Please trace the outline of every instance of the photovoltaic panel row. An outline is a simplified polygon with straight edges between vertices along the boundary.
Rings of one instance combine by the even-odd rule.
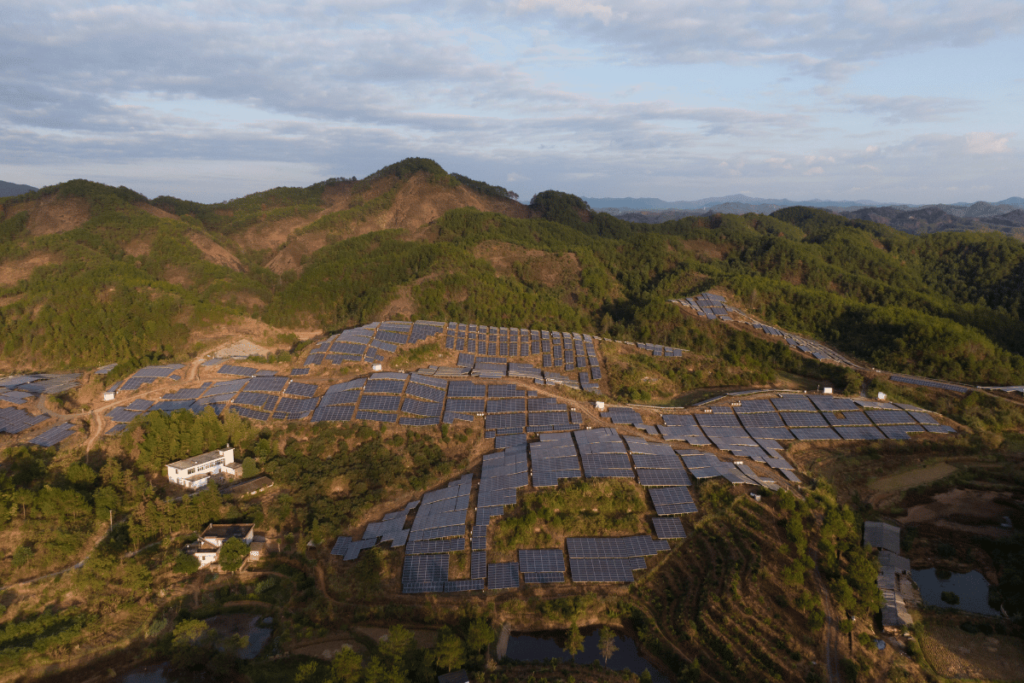
[[[245,389],[248,392],[264,392],[279,393],[284,389],[288,381],[286,377],[257,377],[251,380],[246,384]]]
[[[635,535],[637,536],[611,538],[603,537],[574,537],[566,539],[566,545],[569,557],[590,558],[626,558],[656,555],[658,552],[669,549],[668,544],[662,541],[656,541],[648,535]]]
[[[440,387],[430,386],[413,382],[410,382],[407,387],[405,393],[410,396],[425,400],[439,403],[443,401],[445,397],[445,389]]]
[[[659,539],[682,539],[686,538],[685,530],[680,519],[675,517],[655,517],[651,520],[655,531]]]
[[[405,546],[407,554],[417,555],[428,554],[457,552],[465,549],[465,538],[463,538],[410,542]]]
[[[72,423],[63,423],[45,431],[29,441],[29,443],[45,448],[54,446],[74,435],[78,430]]]
[[[354,405],[336,406],[328,406],[320,405],[313,413],[311,420],[312,422],[333,421],[348,421],[352,419],[355,409]]]
[[[519,565],[515,562],[505,563],[489,564],[488,568],[487,585],[488,589],[493,590],[512,588],[519,588]]]
[[[579,583],[622,582],[630,583],[634,581],[633,570],[644,568],[637,566],[636,558],[583,558],[570,556],[570,565],[572,580]]]
[[[518,553],[519,567],[523,573],[540,573],[565,572],[564,556],[561,549],[520,549]]]
[[[564,572],[558,572],[556,573],[524,573],[523,578],[525,584],[540,584],[563,583],[566,581]]]
[[[364,393],[360,399],[359,408],[360,411],[367,410],[374,411],[397,412],[400,408],[402,401],[402,396],[374,394],[368,394]]]

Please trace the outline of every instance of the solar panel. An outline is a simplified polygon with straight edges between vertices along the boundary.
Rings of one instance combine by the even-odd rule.
[[[351,405],[345,406],[327,406],[321,405],[314,411],[311,422],[332,421],[348,421],[352,419],[355,408]]]
[[[487,575],[487,571],[486,552],[480,551],[478,552],[472,552],[470,556],[470,574],[472,579],[485,579]]]
[[[528,439],[525,434],[511,434],[513,435],[496,436],[494,445],[496,449],[501,449],[522,444],[526,444]]]
[[[300,419],[308,415],[317,407],[318,399],[314,398],[304,398],[300,399],[283,397],[279,402],[273,415],[274,419]]]
[[[446,390],[448,386],[448,381],[440,378],[422,375],[416,373],[412,373],[409,378],[410,384],[414,384],[425,385]]]
[[[740,422],[736,416],[732,414],[698,414],[696,417],[698,424],[707,431],[707,428],[712,428],[733,427],[737,428],[741,427]]]
[[[680,519],[675,517],[664,518],[660,517],[653,517],[652,522],[655,532],[660,539],[683,539],[687,537],[684,528]]]
[[[414,541],[410,542],[405,546],[407,554],[417,555],[455,552],[465,550],[465,538],[455,538],[453,539],[446,539],[422,541]]]
[[[775,428],[747,427],[747,433],[752,437],[756,439],[760,438],[778,440],[790,440],[794,439],[793,434],[785,427]]]
[[[785,427],[785,423],[779,413],[773,411],[772,412],[745,414],[739,415],[739,419],[745,428],[756,427],[770,428],[779,427]]]
[[[504,413],[500,414],[488,414],[485,419],[485,429],[509,429],[514,428],[521,429],[525,428],[527,422],[525,413]]]
[[[392,413],[375,410],[369,410],[359,409],[356,413],[355,419],[388,423],[392,423],[397,421],[398,417],[396,413]]]
[[[921,386],[952,391],[956,393],[966,393],[970,390],[969,388],[947,383],[924,379],[897,375],[892,375],[889,379],[896,382],[911,385]]]
[[[806,411],[817,412],[816,407],[806,397],[800,396],[787,396],[787,397],[771,399],[771,403],[780,411]]]
[[[736,414],[775,413],[776,409],[770,400],[764,399],[752,399],[742,401],[740,406],[733,407]]]
[[[484,398],[486,394],[486,385],[463,380],[454,380],[449,382],[448,391],[449,399],[454,398],[468,398],[473,397],[480,398]],[[479,412],[483,412],[482,408]]]
[[[925,430],[930,433],[955,433],[956,429],[950,426],[938,424],[923,424]]]
[[[559,572],[555,573],[524,573],[524,584],[539,584],[562,583],[566,581],[564,572]]]
[[[519,565],[515,562],[507,563],[489,564],[487,582],[488,589],[495,590],[519,587]]]
[[[519,567],[523,573],[542,573],[565,572],[565,566],[563,553],[561,549],[520,549],[518,553]]]
[[[386,394],[399,395],[403,393],[405,385],[405,381],[392,379],[371,379],[366,382],[363,390],[365,395],[366,393],[379,394]]]
[[[820,413],[798,412],[789,412],[781,414],[787,426],[791,428],[796,427],[827,427],[828,423]]]
[[[868,411],[867,416],[877,425],[888,425],[909,424],[913,425],[919,423],[910,414],[902,410],[887,410],[883,411]]]
[[[341,556],[345,555],[348,547],[352,541],[352,537],[343,537],[339,536],[334,545],[331,552],[332,555]]]
[[[381,411],[389,412],[398,411],[402,402],[402,397],[400,396],[373,394],[368,394],[364,393],[360,401],[359,406],[360,413],[364,410]]]
[[[265,392],[278,393],[282,391],[289,380],[284,377],[272,376],[274,377],[257,377],[251,380],[246,384],[245,389],[248,392]]]
[[[648,487],[681,486],[690,486],[691,482],[685,471],[681,469],[641,469],[637,471],[638,480],[641,486]]]
[[[488,399],[485,410],[489,413],[520,413],[526,411],[526,398],[503,398],[501,399]]]
[[[570,565],[573,582],[632,582],[634,578],[633,574],[634,566],[629,558],[579,558],[570,557]]]
[[[839,435],[835,431],[828,427],[813,427],[809,428],[792,429],[791,431],[797,440],[831,440],[838,439]]]
[[[836,426],[835,430],[843,438],[847,440],[881,440],[887,437],[874,426]]]
[[[311,397],[315,395],[318,386],[314,384],[301,383],[292,381],[284,388],[284,393],[296,396]]]

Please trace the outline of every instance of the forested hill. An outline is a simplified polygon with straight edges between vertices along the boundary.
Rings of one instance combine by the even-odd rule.
[[[430,160],[408,159],[360,180],[333,179],[305,188],[280,188],[212,206],[163,197],[150,200],[128,189],[77,180],[0,201],[0,361],[10,368],[86,367],[142,355],[183,357],[223,330],[334,330],[385,317],[414,317],[598,333],[734,356],[738,363],[757,346],[748,335],[691,318],[665,301],[715,287],[733,293],[733,303],[765,320],[820,339],[879,368],[976,383],[1024,383],[1024,329],[1021,322],[1024,245],[999,234],[947,233],[919,236],[816,209],[793,207],[775,213],[697,217],[651,225],[629,223],[591,210],[580,198],[553,191],[539,194],[525,207],[506,190],[450,173]]]

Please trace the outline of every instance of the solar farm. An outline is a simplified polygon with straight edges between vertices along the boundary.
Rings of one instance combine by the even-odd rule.
[[[821,361],[854,367],[860,367],[858,364],[817,341],[795,334],[774,326],[763,323],[740,309],[727,305],[724,296],[708,293],[703,293],[697,296],[681,299],[674,299],[670,301],[704,319],[745,324],[772,337],[779,338],[792,348],[803,352]]]
[[[645,558],[670,549],[667,538],[684,539],[686,533],[678,516],[698,511],[687,488],[691,484],[679,455],[663,445],[622,437],[610,428],[541,435],[540,442],[509,441],[503,449],[484,456],[479,480],[469,473],[367,526],[360,540],[340,536],[331,553],[347,561],[357,559],[361,551],[389,541],[392,548],[405,547],[402,581],[403,593],[447,593],[468,591],[514,589],[528,584],[587,583],[628,583],[634,581],[634,572],[648,567]],[[616,538],[568,538],[565,548],[519,548],[517,562],[488,562],[488,529],[493,520],[504,515],[507,507],[517,502],[519,490],[534,487],[556,486],[559,479],[618,477],[635,479],[650,471],[679,473],[679,477],[669,482],[639,482],[647,489],[656,512],[653,522],[658,538],[644,535]],[[470,579],[449,579],[450,553],[470,549]],[[588,462],[615,456],[614,468],[587,469]],[[407,515],[412,514],[412,523],[406,528]],[[475,488],[476,507],[470,506]],[[635,469],[630,454],[637,460]]]

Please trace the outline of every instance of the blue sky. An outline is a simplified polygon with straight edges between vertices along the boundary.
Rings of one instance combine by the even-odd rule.
[[[0,180],[41,186],[80,177],[132,188],[152,197],[162,193],[210,203],[281,185],[307,185],[328,177],[362,176],[408,156],[432,157],[448,170],[513,189],[525,199],[546,188],[592,197],[639,196],[676,200],[741,193],[768,198],[870,200],[913,203],[995,200],[1024,195],[1024,3],[1019,0],[901,0],[674,0],[543,0],[406,2],[401,0],[82,2],[59,0],[6,0],[0,30]]]

